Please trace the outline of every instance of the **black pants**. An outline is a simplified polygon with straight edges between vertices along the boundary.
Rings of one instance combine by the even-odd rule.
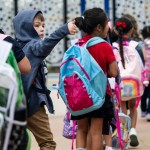
[[[141,108],[142,112],[145,112],[150,113],[150,83],[147,88],[146,86],[143,94],[141,98]],[[148,103],[147,101],[148,98]]]

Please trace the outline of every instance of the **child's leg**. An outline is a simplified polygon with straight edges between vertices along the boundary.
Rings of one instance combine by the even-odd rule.
[[[148,102],[147,113],[150,114],[150,98],[149,96]]]
[[[130,145],[135,147],[139,145],[139,142],[137,136],[136,130],[135,127],[136,129],[137,115],[137,110],[135,106],[136,104],[136,99],[133,99],[129,101],[129,106],[131,121],[131,129],[129,134],[130,138]]]
[[[146,117],[147,121],[150,121],[150,99],[148,99],[147,114]]]
[[[121,101],[121,109],[123,113],[127,115],[127,112],[126,101]]]
[[[108,130],[110,130],[108,135],[104,134],[103,133],[103,138],[105,142],[105,146],[106,144],[105,149],[106,150],[112,150],[112,128],[110,124],[109,127],[110,125],[110,129]]]
[[[135,128],[136,127],[137,117],[137,110],[135,106],[136,104],[136,99],[133,99],[129,101],[128,102],[130,113],[131,114],[129,114],[131,118],[131,128]]]
[[[91,118],[90,132],[91,138],[91,150],[103,150],[102,137],[102,130],[103,122],[103,118]]]
[[[91,150],[92,149],[91,144],[92,143],[91,140],[90,130],[88,130],[87,140],[86,149],[87,150]]]
[[[27,120],[28,123],[27,124],[29,129],[33,134],[40,148],[40,150],[55,150],[56,146],[56,144],[53,139],[53,135],[50,129],[50,126],[48,116],[46,113],[44,106],[42,106],[38,112],[29,118]]]
[[[76,141],[76,145],[77,149],[81,148],[85,148],[86,147],[86,143],[88,131],[88,118],[84,118],[80,120],[77,120],[78,129],[77,132]]]
[[[106,146],[111,147],[112,147],[112,134],[110,132],[109,135],[103,135],[104,141],[105,139]]]
[[[147,109],[147,113],[146,117],[147,121],[150,121],[150,87],[149,87],[148,100]]]
[[[143,94],[141,98],[141,109],[142,113],[141,116],[144,117],[146,116],[147,106],[147,102],[146,104],[148,96],[150,94],[148,94],[150,87],[149,85],[147,88],[146,86]]]
[[[149,83],[148,90],[148,95],[147,96],[148,100],[147,107],[147,113],[149,113],[150,115],[150,85]]]

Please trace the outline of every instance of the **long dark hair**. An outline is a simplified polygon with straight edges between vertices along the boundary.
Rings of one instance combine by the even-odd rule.
[[[107,17],[107,16],[103,9],[99,8],[91,8],[93,9],[89,9],[84,12],[83,16],[75,18],[75,23],[78,28],[88,34],[90,34],[94,31],[95,27],[99,24],[103,27],[101,28],[104,28],[107,20],[108,20]]]
[[[125,63],[123,49],[123,44],[122,43],[123,39],[123,35],[127,34],[132,28],[133,26],[130,20],[126,18],[120,18],[116,21],[115,26],[115,27],[118,32],[118,36],[120,49],[120,54],[123,67],[125,68]]]

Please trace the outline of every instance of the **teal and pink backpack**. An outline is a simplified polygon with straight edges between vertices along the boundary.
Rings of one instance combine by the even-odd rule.
[[[87,41],[87,42],[84,46],[80,46],[77,44],[72,45],[65,53],[62,62],[60,66],[60,70],[59,85],[58,91],[67,107],[72,115],[75,116],[82,115],[95,110],[101,107],[103,104],[105,100],[105,96],[107,83],[107,79],[103,71],[92,56],[90,54],[86,48],[102,42],[107,42],[99,37],[95,37]]]

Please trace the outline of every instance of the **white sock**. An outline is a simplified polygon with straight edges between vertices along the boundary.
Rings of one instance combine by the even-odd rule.
[[[105,150],[113,150],[112,147],[106,146]]]
[[[131,128],[129,133],[129,137],[131,135],[136,135],[137,137],[137,133],[135,128]]]
[[[76,150],[87,150],[84,148],[76,148]]]

